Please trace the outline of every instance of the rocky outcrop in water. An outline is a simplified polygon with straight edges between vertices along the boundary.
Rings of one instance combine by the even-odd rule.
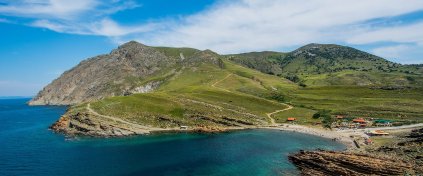
[[[422,172],[415,165],[396,159],[391,159],[362,154],[358,154],[342,152],[324,151],[300,151],[300,152],[289,156],[289,160],[300,170],[302,175],[313,176],[342,175],[354,176],[377,175],[404,175],[409,174],[413,175],[417,172]]]
[[[108,137],[127,136],[139,134],[145,134],[150,132],[147,130],[138,128],[138,127],[126,124],[120,123],[116,121],[110,120],[100,117],[88,112],[79,112],[74,114],[68,113],[64,115],[50,127],[53,131],[66,134],[68,136],[81,136],[104,137]]]

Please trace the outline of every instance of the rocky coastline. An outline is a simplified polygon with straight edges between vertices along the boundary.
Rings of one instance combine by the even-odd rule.
[[[391,131],[392,133],[390,137],[380,137],[384,142],[380,145],[374,144],[362,147],[362,149],[350,149],[347,151],[302,151],[290,155],[289,158],[292,163],[300,170],[302,175],[311,175],[315,176],[324,175],[423,175],[423,153],[421,150],[423,147],[423,128],[418,129],[404,129]]]
[[[289,160],[300,170],[302,175],[309,176],[343,175],[359,176],[368,175],[415,175],[422,172],[419,168],[411,163],[396,159],[370,155],[371,154],[363,154],[344,152],[326,151],[320,150],[322,151],[300,151],[300,152],[289,156]]]

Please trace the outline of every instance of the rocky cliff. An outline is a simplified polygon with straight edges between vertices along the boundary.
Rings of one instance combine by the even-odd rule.
[[[135,42],[129,42],[112,51],[110,54],[97,56],[83,61],[78,65],[70,70],[65,72],[57,79],[48,85],[33,99],[28,103],[31,105],[67,105],[74,104],[90,100],[95,100],[117,95],[123,95],[127,92],[138,91],[136,90],[130,90],[143,85],[137,85],[138,82],[142,82],[143,78],[174,65],[178,61],[174,58],[168,57],[163,53],[151,47]]]

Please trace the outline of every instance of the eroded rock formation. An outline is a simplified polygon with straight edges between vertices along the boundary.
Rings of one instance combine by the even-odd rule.
[[[404,175],[409,174],[414,175],[418,172],[422,172],[415,165],[399,160],[373,156],[369,155],[329,151],[300,151],[300,152],[289,156],[289,160],[300,170],[302,175],[313,176],[340,175],[356,176],[371,175]]]

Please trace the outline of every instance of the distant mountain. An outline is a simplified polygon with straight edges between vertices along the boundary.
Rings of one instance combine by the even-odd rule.
[[[257,52],[229,55],[230,60],[243,65],[260,71],[266,73],[282,76],[296,82],[308,83],[310,85],[364,85],[401,84],[410,85],[415,82],[407,80],[406,74],[410,74],[411,79],[422,73],[421,69],[417,66],[409,66],[391,62],[380,57],[349,47],[331,44],[315,44],[313,43],[299,48],[291,52],[286,53],[268,52]],[[316,75],[322,75],[319,79]],[[386,81],[381,77],[387,77]]]

